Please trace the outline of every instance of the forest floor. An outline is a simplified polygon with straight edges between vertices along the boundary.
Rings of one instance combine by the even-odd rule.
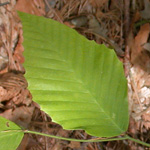
[[[131,0],[133,1],[122,0],[53,0],[0,0],[0,115],[27,129],[64,137],[83,139],[88,139],[92,137],[80,130],[72,131],[63,130],[61,126],[52,122],[50,117],[40,110],[39,105],[32,101],[32,94],[28,91],[26,79],[23,76],[25,70],[22,65],[24,61],[23,53],[24,49],[22,45],[23,39],[22,32],[22,25],[17,13],[17,10],[36,15],[54,19],[76,30],[90,40],[94,40],[99,44],[104,43],[105,45],[114,49],[119,59],[123,62],[125,75],[128,81],[128,94],[130,117],[129,127],[127,133],[131,136],[139,139],[150,144],[150,63],[150,0]],[[17,150],[131,150],[141,150],[150,149],[130,141],[121,141],[97,143],[89,143],[71,142],[49,138],[37,135],[26,134]]]

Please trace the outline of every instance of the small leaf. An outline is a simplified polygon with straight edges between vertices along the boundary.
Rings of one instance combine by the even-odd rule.
[[[33,100],[40,104],[41,108],[54,119],[52,120],[60,124],[66,129],[83,129],[88,133],[95,136],[106,137],[116,136],[126,131],[128,126],[128,112],[127,89],[127,82],[124,73],[122,64],[118,59],[114,51],[109,49],[105,46],[96,44],[94,41],[90,41],[81,35],[80,35],[74,30],[53,20],[22,13],[19,13],[23,24],[24,38],[24,43],[23,43],[25,50],[24,54],[25,58],[25,65],[26,73],[25,75],[29,84],[29,89],[33,96]]]
[[[0,150],[16,150],[16,149],[19,145],[24,135],[24,134],[20,127],[19,127],[14,123],[0,116]]]

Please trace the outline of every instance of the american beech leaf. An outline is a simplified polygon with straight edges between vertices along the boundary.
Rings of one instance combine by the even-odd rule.
[[[62,125],[64,129],[82,129],[91,135],[101,137],[110,137],[119,135],[127,130],[128,126],[128,112],[127,89],[127,82],[124,73],[122,64],[118,59],[114,51],[108,48],[104,45],[97,45],[94,41],[90,41],[83,36],[79,34],[74,30],[56,21],[49,19],[20,12],[19,13],[23,26],[24,46],[25,50],[24,54],[25,58],[25,62],[24,66],[26,70],[26,77],[29,85],[29,89],[33,96],[33,100],[41,106],[41,109],[51,116],[53,121]]]
[[[20,127],[19,127],[14,123],[0,116],[0,150],[16,150],[20,143],[24,135],[24,134]]]

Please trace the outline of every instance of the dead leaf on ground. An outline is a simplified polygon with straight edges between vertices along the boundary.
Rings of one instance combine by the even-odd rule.
[[[27,129],[29,124],[30,124],[32,116],[34,110],[34,106],[27,107],[25,106],[19,106],[21,107],[17,107],[13,110],[14,109],[9,109],[2,113],[0,113],[0,116],[5,117],[5,118],[14,122],[20,126],[26,129]]]
[[[73,149],[76,148],[80,148],[80,142],[71,141],[69,145],[68,146]]]
[[[150,32],[150,24],[148,23],[141,26],[139,31],[136,36],[135,39],[130,42],[131,50],[131,60],[132,66],[130,69],[130,73],[128,83],[131,87],[129,91],[129,93],[133,96],[129,97],[129,100],[131,108],[131,117],[135,120],[133,125],[129,130],[132,134],[132,132],[136,132],[133,134],[139,133],[137,132],[143,133],[145,129],[143,128],[149,129],[150,127],[150,125],[147,120],[150,119],[146,116],[149,116],[150,112],[148,112],[150,101],[150,90],[148,86],[147,86],[149,83],[147,81],[148,78],[150,73],[150,55],[149,51],[145,50],[143,46],[144,44],[148,42],[148,40]],[[130,129],[134,127],[136,129],[132,130],[134,129]],[[131,126],[131,121],[130,124]]]
[[[45,14],[45,4],[43,0],[18,0],[16,6],[15,5],[16,9],[17,10],[28,13],[37,15],[38,16],[44,16]]]
[[[0,76],[0,102],[7,101],[8,101],[13,98],[17,96],[21,91],[22,89],[26,89],[27,87],[27,82],[23,75],[19,73],[20,74],[11,73],[13,72],[10,72],[2,74]],[[23,96],[22,94],[21,96]]]
[[[133,43],[131,51],[131,63],[135,65],[137,64],[135,63],[141,62],[141,57],[147,57],[145,56],[141,56],[142,54],[143,49],[142,45],[146,43],[148,39],[150,31],[150,24],[148,23],[146,24],[145,24],[142,26],[141,26],[140,30],[134,40]],[[145,61],[145,58],[144,59]]]
[[[14,0],[12,0],[10,4],[6,5],[7,6],[0,7],[0,37],[1,39],[0,44],[1,42],[0,47],[1,65],[1,70],[0,68],[1,73],[7,72],[9,70],[17,70],[21,72],[24,72],[23,67],[20,62],[23,62],[19,60],[18,59],[17,54],[15,54],[16,46],[20,37],[19,33],[22,29],[22,26],[20,20],[16,11],[14,8],[16,1]],[[22,52],[23,51],[19,52],[22,53]],[[13,58],[16,57],[15,59]]]

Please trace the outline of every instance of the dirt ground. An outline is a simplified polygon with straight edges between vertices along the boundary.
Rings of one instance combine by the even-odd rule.
[[[23,39],[22,32],[22,25],[17,13],[17,10],[36,15],[54,19],[76,30],[90,40],[94,40],[99,44],[104,43],[105,45],[114,49],[118,57],[124,63],[124,70],[128,83],[128,93],[130,117],[130,123],[127,133],[131,136],[145,142],[150,143],[150,63],[150,0],[68,0],[0,0],[0,115],[27,129],[28,129],[54,135],[73,138],[84,139],[92,138],[83,131],[69,131],[63,130],[61,126],[52,122],[50,117],[40,110],[40,106],[32,101],[32,96],[30,92],[27,88],[27,82],[23,75],[25,72],[23,65],[24,60],[23,53],[24,49],[22,45]],[[36,135],[26,134],[17,150],[131,150],[143,150],[150,149],[130,141],[121,141],[98,143],[89,143],[71,142],[53,139]]]

